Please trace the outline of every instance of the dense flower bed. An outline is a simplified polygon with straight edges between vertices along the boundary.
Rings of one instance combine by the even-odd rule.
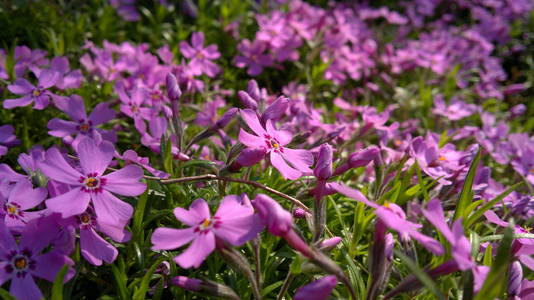
[[[95,1],[75,7],[63,2],[12,3],[0,10],[0,21],[11,25],[0,36],[0,98],[0,296],[7,299],[198,299],[203,296],[236,299],[534,299],[534,233],[530,233],[534,215],[534,107],[532,103],[534,76],[534,4],[531,0],[453,1],[427,0],[405,1],[270,1],[137,1]],[[45,27],[30,26],[19,20],[32,21]]]

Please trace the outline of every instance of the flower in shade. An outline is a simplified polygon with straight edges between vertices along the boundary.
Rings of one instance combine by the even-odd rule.
[[[265,155],[269,154],[272,165],[279,170],[284,178],[294,180],[300,178],[304,173],[311,174],[313,171],[309,168],[313,163],[313,156],[310,151],[302,149],[292,149],[284,147],[291,141],[292,137],[288,132],[276,130],[271,120],[266,120],[266,129],[262,126],[255,112],[249,109],[241,110],[241,115],[247,125],[256,134],[251,134],[241,129],[239,135],[239,141],[248,147],[238,159],[238,163],[245,166],[249,166],[254,164],[261,160]]]
[[[109,103],[99,103],[87,117],[87,115],[83,99],[77,95],[73,95],[69,97],[57,97],[55,100],[55,105],[73,120],[69,121],[56,118],[52,119],[48,123],[49,134],[56,137],[61,137],[67,143],[76,148],[82,139],[88,137],[99,140],[102,139],[114,142],[116,138],[115,134],[110,131],[97,128],[97,126],[106,123],[115,117],[115,112],[109,108]]]
[[[45,199],[47,194],[46,189],[40,188],[33,189],[31,182],[27,180],[19,180],[10,191],[6,201],[3,204],[0,198],[0,220],[2,219],[1,215],[6,215],[3,219],[4,224],[12,230],[18,230],[24,227],[29,220],[40,216],[40,212],[34,212],[26,211],[37,206]]]
[[[97,266],[101,265],[104,262],[109,264],[115,260],[118,254],[118,250],[111,244],[99,235],[98,231],[110,237],[117,242],[126,242],[130,239],[131,234],[123,228],[127,225],[127,221],[125,221],[121,224],[109,224],[101,221],[95,214],[93,209],[89,206],[86,211],[78,215],[72,216],[59,222],[64,226],[71,226],[79,230],[80,246],[80,251],[83,257],[90,263]]]
[[[205,38],[203,32],[193,32],[191,40],[191,45],[185,41],[180,42],[180,49],[182,53],[186,58],[190,59],[189,66],[195,75],[205,74],[210,77],[213,77],[220,72],[220,68],[214,63],[211,61],[219,58],[220,54],[218,51],[217,45],[214,44],[204,47]]]
[[[332,291],[335,287],[337,283],[337,277],[334,275],[329,275],[323,277],[308,284],[298,289],[293,298],[295,300],[323,300],[328,298]]]
[[[48,91],[47,89],[55,85],[60,78],[60,74],[55,71],[47,69],[39,73],[38,78],[38,84],[36,87],[25,79],[21,78],[16,79],[13,84],[8,85],[8,90],[14,94],[21,96],[20,98],[14,99],[8,99],[4,100],[3,107],[7,109],[11,109],[15,107],[26,106],[34,102],[34,109],[41,110],[48,106],[50,99],[55,95]]]
[[[35,277],[44,279],[53,282],[59,270],[65,265],[71,266],[75,264],[70,258],[63,253],[53,248],[45,253],[42,251],[51,244],[59,231],[55,222],[51,221],[49,217],[35,219],[27,225],[21,235],[18,244],[4,224],[0,221],[0,286],[11,279],[10,293],[19,300],[39,300],[44,298],[34,279]],[[66,277],[66,281],[70,280],[74,274],[74,270],[69,267]]]
[[[353,189],[341,184],[334,183],[330,186],[340,193],[355,200],[359,201],[375,209],[375,213],[379,220],[384,223],[387,227],[396,231],[401,235],[401,238],[407,238],[409,237],[417,241],[428,250],[437,255],[442,255],[444,251],[443,247],[438,241],[423,234],[418,231],[423,225],[408,221],[402,208],[395,204],[391,203],[387,203],[383,206],[368,200],[362,193],[357,190]]]
[[[15,135],[14,134],[14,130],[13,126],[9,125],[2,125],[4,126],[0,126],[0,157],[6,154],[9,147],[13,146],[19,143],[19,140],[17,140]]]
[[[72,190],[47,200],[46,205],[50,211],[60,213],[65,218],[84,213],[92,201],[97,218],[101,221],[108,224],[122,224],[130,218],[134,210],[131,205],[117,198],[113,193],[125,196],[137,196],[145,191],[146,185],[139,181],[143,176],[143,171],[139,166],[130,165],[106,175],[103,174],[114,156],[114,146],[105,140],[99,144],[91,138],[85,138],[78,145],[77,150],[80,166],[80,172],[69,165],[57,148],[51,148],[46,152],[45,159],[40,165],[41,171],[52,180],[70,185]]]
[[[164,227],[155,229],[151,239],[153,245],[152,250],[168,250],[178,248],[190,242],[192,242],[189,248],[173,260],[183,268],[188,268],[193,267],[198,268],[206,258],[216,247],[217,241],[224,242],[234,246],[239,246],[256,237],[263,228],[259,219],[251,207],[243,203],[242,198],[236,195],[230,195],[223,198],[216,213],[211,216],[207,202],[203,199],[198,199],[193,202],[188,210],[178,207],[174,209],[174,214],[177,219],[190,227],[183,229],[166,228]]]

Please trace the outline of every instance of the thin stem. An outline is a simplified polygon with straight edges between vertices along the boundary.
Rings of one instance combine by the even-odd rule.
[[[295,198],[257,182],[243,179],[229,177],[223,176],[219,176],[212,174],[206,174],[204,175],[194,176],[177,178],[167,179],[158,179],[161,183],[166,184],[180,183],[185,182],[198,181],[221,180],[223,181],[240,183],[250,185],[260,189],[262,189],[290,201],[295,205],[305,210],[306,212],[311,213],[311,210],[304,204],[299,200]]]
[[[252,246],[254,251],[254,256],[256,268],[255,272],[256,280],[258,287],[261,289],[262,284],[261,279],[262,281],[261,274],[261,266],[260,251],[261,237],[258,235],[256,238],[251,241]]]
[[[294,277],[292,273],[290,272],[289,271],[285,279],[278,295],[276,299],[278,300],[282,300]]]

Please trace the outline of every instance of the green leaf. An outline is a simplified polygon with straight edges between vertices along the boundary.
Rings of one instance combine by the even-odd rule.
[[[262,296],[264,297],[266,296],[274,290],[281,286],[283,283],[283,281],[278,281],[264,288],[262,292]]]
[[[123,268],[124,263],[121,263],[123,259],[119,258],[115,263],[111,265],[111,269],[116,283],[116,287],[118,291],[119,297],[119,299],[124,300],[129,300],[128,292],[126,286],[127,279],[126,274],[124,274]],[[118,266],[116,265],[119,264],[121,268],[121,270],[120,271]]]
[[[137,236],[141,229],[144,216],[144,213],[148,197],[148,188],[143,194],[139,196],[137,204],[133,218],[133,233]]]
[[[518,187],[523,183],[521,182],[518,183],[510,187],[490,201],[486,203],[481,207],[474,212],[467,220],[465,223],[465,227],[468,228],[474,224],[484,213],[490,209],[495,205],[502,200],[511,193]]]
[[[441,300],[445,300],[444,296],[438,288],[437,286],[430,276],[423,270],[413,261],[409,257],[405,255],[400,251],[394,249],[395,256],[399,257],[401,261],[413,274],[437,299]]]
[[[1,288],[0,289],[0,298],[2,298],[4,300],[18,300],[13,296],[7,291]]]
[[[51,295],[51,300],[62,300],[63,298],[63,290],[64,280],[67,273],[69,266],[65,264],[57,274],[54,281],[52,288]]]
[[[166,258],[163,256],[161,256],[146,272],[141,281],[138,288],[135,291],[133,297],[134,300],[141,300],[145,299],[146,292],[148,291],[150,281],[152,276],[156,269]]]
[[[472,162],[464,182],[457,204],[456,209],[454,213],[453,220],[458,220],[456,219],[462,218],[466,216],[465,212],[467,208],[472,202],[473,196],[472,188],[478,165],[481,158],[481,151],[479,150],[475,156]]]
[[[482,300],[500,298],[504,295],[505,287],[508,281],[507,278],[509,265],[511,261],[512,255],[511,246],[513,238],[513,231],[511,227],[506,228],[501,242],[497,251],[497,253],[482,287],[474,299],[477,300]]]

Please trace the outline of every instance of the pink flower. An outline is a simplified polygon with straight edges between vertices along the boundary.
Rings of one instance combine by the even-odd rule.
[[[41,110],[47,107],[51,97],[56,96],[46,89],[54,86],[60,78],[60,73],[48,69],[39,73],[38,78],[38,85],[35,86],[23,78],[19,78],[12,84],[8,86],[9,91],[17,95],[21,96],[21,98],[13,99],[6,99],[3,104],[4,109],[11,109],[17,107],[26,106],[34,102],[34,109]]]
[[[313,163],[313,155],[309,151],[302,149],[292,149],[284,147],[291,141],[292,137],[288,132],[276,130],[271,120],[266,120],[266,129],[262,126],[256,113],[249,109],[241,110],[241,115],[247,125],[256,135],[250,134],[241,129],[239,135],[239,141],[248,147],[238,159],[238,163],[245,165],[252,165],[262,159],[266,154],[270,154],[270,159],[273,166],[278,169],[284,178],[294,180],[299,178],[305,173],[311,174],[313,171],[309,168]]]
[[[146,185],[139,181],[143,175],[142,169],[138,166],[130,165],[109,174],[103,175],[114,156],[114,146],[106,140],[98,144],[92,138],[86,138],[79,143],[77,150],[81,171],[76,170],[70,165],[56,148],[52,148],[47,151],[45,159],[40,165],[41,171],[52,180],[70,185],[72,190],[47,200],[46,205],[50,211],[61,213],[63,218],[81,214],[85,212],[91,201],[99,221],[109,224],[123,224],[132,217],[133,209],[131,205],[117,198],[113,193],[125,196],[137,196],[145,191]]]
[[[193,72],[197,75],[205,74],[210,77],[213,77],[220,72],[220,67],[211,61],[219,58],[220,54],[218,51],[217,45],[213,44],[204,48],[205,38],[203,32],[195,32],[192,34],[191,45],[185,41],[180,42],[180,49],[182,53],[186,58],[190,59],[189,66]]]
[[[188,268],[193,267],[198,268],[206,258],[216,247],[217,241],[227,243],[234,246],[239,246],[252,239],[261,231],[263,227],[257,215],[255,215],[253,209],[242,201],[242,198],[236,195],[230,195],[223,198],[217,211],[212,218],[207,202],[203,199],[198,199],[193,202],[188,210],[178,207],[174,209],[174,214],[177,219],[190,227],[184,229],[164,228],[157,228],[152,235],[153,250],[168,250],[178,248],[192,241],[191,246],[173,260],[183,268]]]

